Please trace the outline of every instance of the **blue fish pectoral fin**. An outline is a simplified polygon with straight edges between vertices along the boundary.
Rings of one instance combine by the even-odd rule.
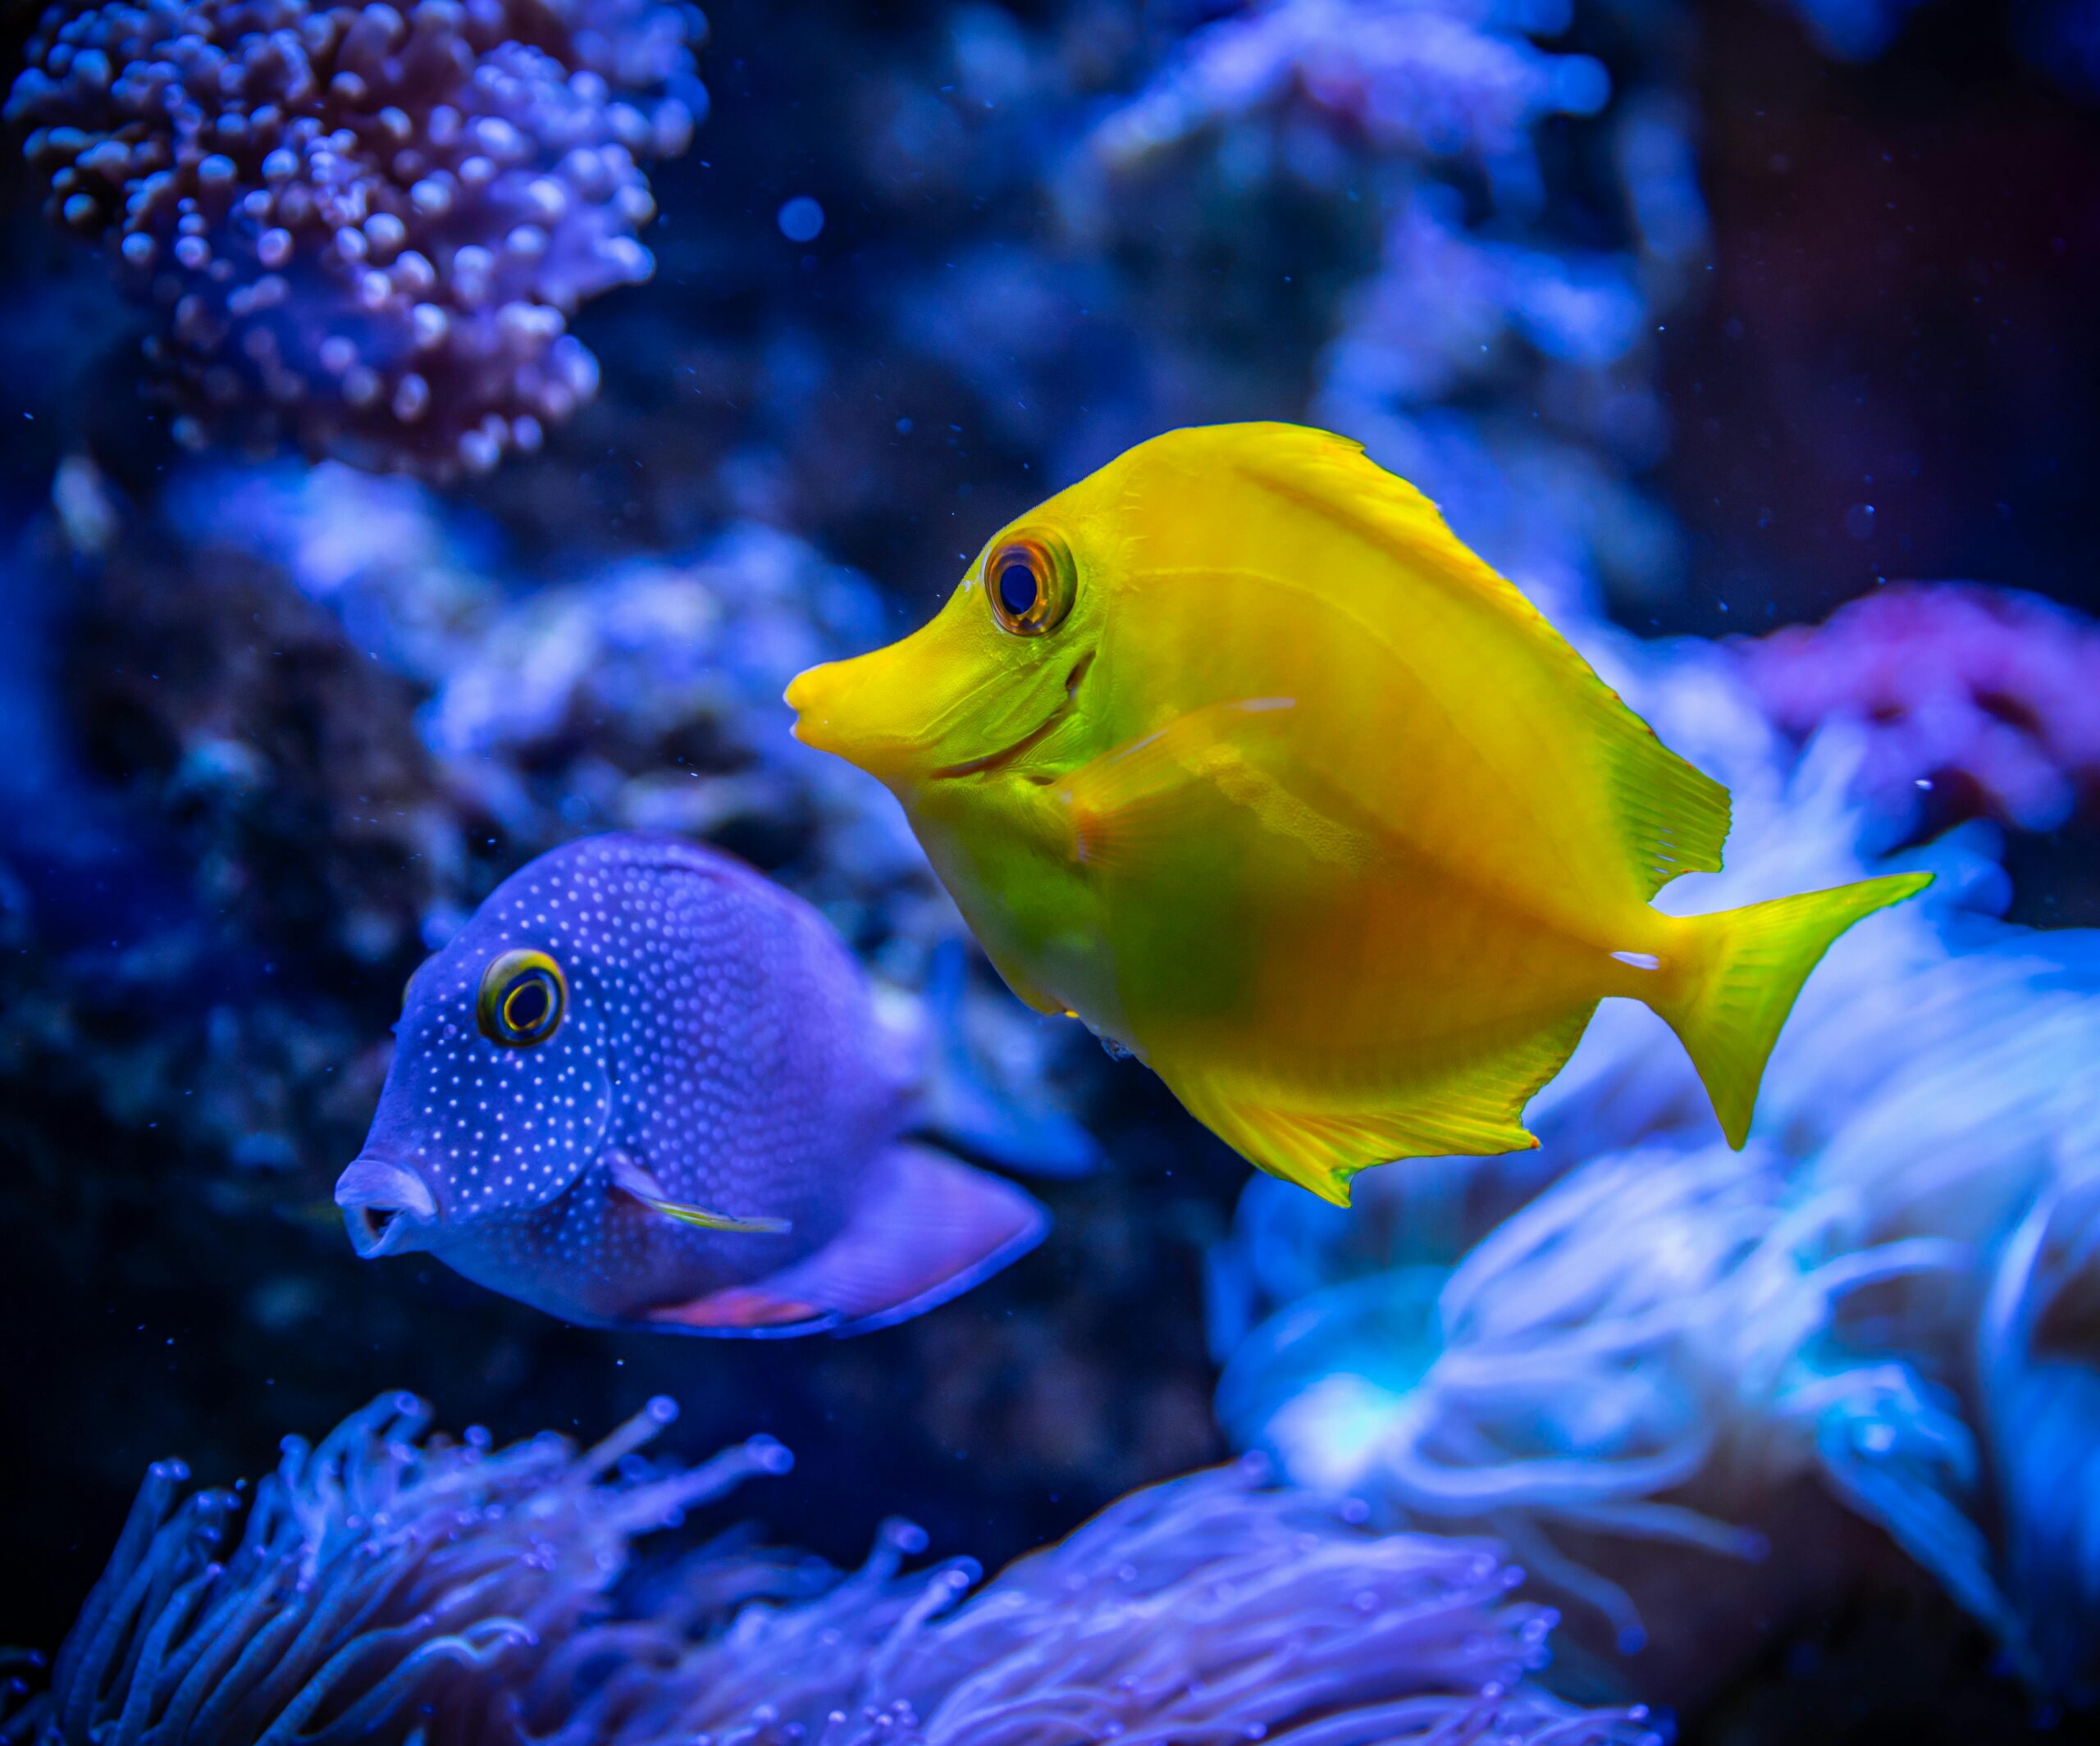
[[[1214,703],[1180,715],[1156,732],[1116,747],[1072,771],[1050,791],[1069,815],[1073,859],[1104,872],[1141,871],[1158,846],[1177,841],[1186,811],[1203,796],[1218,794],[1262,811],[1294,804],[1249,753],[1262,741],[1273,742],[1285,730],[1297,704],[1291,698],[1269,697]]]
[[[655,1177],[623,1151],[613,1151],[605,1155],[605,1160],[614,1185],[630,1197],[660,1213],[685,1224],[714,1231],[760,1233],[783,1233],[792,1230],[792,1222],[778,1217],[728,1215],[671,1198]]]
[[[870,1331],[922,1313],[969,1289],[1032,1248],[1047,1229],[1048,1215],[1039,1203],[1016,1186],[924,1147],[902,1143],[888,1148],[874,1160],[850,1222],[826,1247],[764,1279],[649,1312],[653,1325],[718,1337],[766,1338],[827,1330],[840,1335]]]

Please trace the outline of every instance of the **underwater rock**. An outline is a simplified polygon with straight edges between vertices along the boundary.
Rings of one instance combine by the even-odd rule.
[[[1587,55],[1546,52],[1528,39],[1559,34],[1568,22],[1566,6],[1518,7],[1394,3],[1394,0],[1276,0],[1200,28],[1178,47],[1140,94],[1101,124],[1093,144],[1112,161],[1130,161],[1164,148],[1199,130],[1301,100],[1364,134],[1374,149],[1410,155],[1473,158],[1494,168],[1532,157],[1531,130],[1549,116],[1593,114],[1611,89],[1604,66]]]
[[[777,528],[737,522],[691,551],[587,563],[581,578],[539,585],[491,530],[411,480],[368,478],[338,465],[304,469],[282,464],[262,468],[199,467],[177,476],[167,497],[184,546],[200,558],[230,549],[270,564],[340,620],[347,641],[424,694],[413,721],[455,809],[484,843],[491,829],[528,858],[588,830],[672,831],[719,841],[798,888],[858,942],[918,941],[895,968],[909,981],[922,977],[930,942],[957,929],[898,811],[881,791],[792,739],[783,689],[801,667],[871,645],[883,634],[883,603],[868,579]],[[484,892],[454,883],[430,909],[427,938],[438,945]]]
[[[422,0],[404,8],[283,0],[108,0],[46,11],[7,106],[60,226],[112,248],[125,285],[158,312],[148,353],[158,389],[177,408],[176,435],[194,445],[219,436],[265,450],[289,438],[308,453],[442,478],[489,470],[507,450],[531,451],[596,387],[598,365],[567,324],[584,301],[649,276],[653,262],[635,235],[655,212],[641,162],[682,151],[705,97],[692,72],[700,15],[666,0]]]
[[[1436,1736],[1568,1746],[1660,1746],[1641,1707],[1582,1711],[1534,1684],[1554,1616],[1509,1596],[1520,1579],[1486,1543],[1366,1531],[1359,1511],[1265,1486],[1262,1465],[1247,1461],[1140,1490],[970,1593],[978,1570],[967,1559],[903,1574],[925,1536],[893,1521],[863,1568],[848,1575],[731,1534],[654,1569],[635,1566],[632,1545],[755,1474],[784,1472],[788,1452],[760,1437],[696,1469],[648,1463],[637,1452],[675,1412],[663,1399],[586,1452],[551,1434],[497,1450],[485,1434],[427,1436],[428,1409],[399,1394],[354,1413],[316,1447],[288,1437],[280,1467],[253,1488],[179,1495],[187,1470],[167,1461],[152,1470],[103,1575],[53,1663],[48,1689],[25,1700],[20,1677],[0,1699],[0,1739],[16,1743],[427,1741],[653,1746],[695,1741],[929,1746],[1230,1737],[1362,1746]]]
[[[1857,780],[1863,799],[1903,827],[1985,814],[2029,831],[2051,832],[2100,795],[2100,626],[2068,609],[2019,590],[1943,584],[1888,586],[1845,604],[1819,627],[1792,627],[1737,645],[1751,683],[1776,723],[1799,739],[1841,718],[1861,724],[1868,749]]]

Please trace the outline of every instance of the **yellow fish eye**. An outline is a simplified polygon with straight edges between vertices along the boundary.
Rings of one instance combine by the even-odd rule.
[[[1070,612],[1076,595],[1076,569],[1068,548],[1056,536],[1046,533],[1016,536],[999,543],[987,558],[984,570],[986,591],[994,618],[1002,629],[1014,635],[1038,636],[1056,630]]]
[[[559,966],[547,954],[519,948],[500,954],[489,964],[482,979],[477,1001],[477,1023],[484,1037],[505,1047],[527,1047],[546,1041],[559,1028],[566,1010],[566,982]]]

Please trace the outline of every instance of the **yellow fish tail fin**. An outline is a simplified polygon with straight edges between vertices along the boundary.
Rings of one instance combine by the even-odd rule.
[[[1863,918],[1919,891],[1933,881],[1929,873],[1889,876],[1764,902],[1732,910],[1684,919],[1692,963],[1677,993],[1651,1002],[1682,1040],[1709,1094],[1730,1146],[1740,1149],[1746,1142],[1764,1069],[1781,1030],[1808,976],[1838,937]]]
[[[1184,1084],[1169,1072],[1169,1083],[1190,1111],[1256,1166],[1341,1206],[1349,1205],[1350,1180],[1365,1168],[1414,1157],[1495,1155],[1536,1148],[1540,1142],[1522,1124],[1523,1106],[1566,1064],[1596,1008],[1587,1002],[1505,1039],[1471,1051],[1463,1063],[1420,1073],[1394,1087],[1389,1104],[1339,1108],[1284,1107],[1256,1094],[1236,1096],[1214,1085]]]

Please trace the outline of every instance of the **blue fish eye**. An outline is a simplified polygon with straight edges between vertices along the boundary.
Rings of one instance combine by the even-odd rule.
[[[515,949],[496,956],[484,972],[477,1000],[477,1023],[484,1037],[505,1047],[528,1047],[545,1041],[558,1029],[566,1010],[566,981],[558,964],[544,952]]]
[[[985,564],[987,593],[994,618],[1002,629],[1016,636],[1037,636],[1055,630],[1068,614],[1076,594],[1076,570],[1069,550],[1057,536],[1048,533],[1016,536],[995,548]]]

